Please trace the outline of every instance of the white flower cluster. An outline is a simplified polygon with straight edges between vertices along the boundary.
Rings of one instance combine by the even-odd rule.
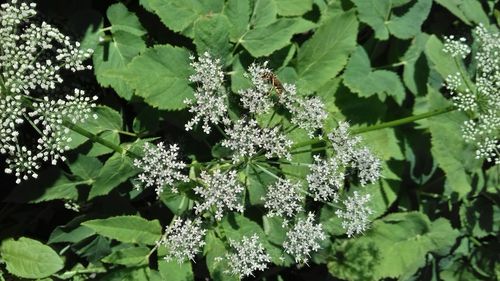
[[[373,212],[369,205],[371,198],[370,194],[361,195],[356,191],[354,191],[352,196],[350,196],[345,200],[343,202],[345,209],[337,209],[336,214],[339,218],[343,219],[342,226],[347,232],[348,238],[358,234],[361,234],[369,228],[370,221],[369,217]]]
[[[287,239],[283,244],[286,253],[292,255],[297,263],[307,263],[310,257],[310,254],[320,249],[320,242],[326,239],[326,236],[322,228],[322,224],[314,224],[315,217],[313,213],[309,213],[306,218],[299,219],[291,230],[288,231],[286,235]]]
[[[288,84],[284,83],[283,87],[285,91],[280,97],[280,101],[290,112],[292,116],[291,123],[307,131],[310,138],[312,138],[317,130],[322,128],[323,124],[327,117],[327,114],[324,103],[317,97],[304,98],[297,96],[295,85]]]
[[[316,154],[314,158],[315,163],[310,166],[310,173],[306,177],[309,187],[309,189],[315,201],[332,201],[336,202],[338,198],[338,191],[344,186],[345,175],[341,166],[339,166],[339,162],[337,158],[333,157],[327,160],[322,159]]]
[[[225,270],[225,273],[239,276],[240,279],[248,276],[253,276],[253,272],[257,270],[262,271],[267,268],[268,263],[270,263],[271,257],[266,252],[261,242],[260,244],[259,237],[255,234],[249,237],[243,236],[241,241],[235,241],[230,239],[229,243],[232,249],[232,252],[227,253],[224,258],[226,261],[229,269]]]
[[[145,187],[154,186],[157,195],[159,196],[163,191],[166,185],[170,186],[172,192],[177,193],[178,191],[174,184],[177,181],[182,181],[187,182],[189,178],[180,172],[187,166],[184,162],[178,160],[179,148],[176,144],[170,145],[167,151],[162,141],[155,146],[148,143],[144,144],[144,151],[145,155],[140,159],[134,159],[134,166],[141,169],[142,173],[138,176],[139,181],[145,184]]]
[[[244,191],[244,187],[238,182],[237,174],[236,171],[228,171],[223,173],[219,170],[216,170],[211,173],[209,173],[202,171],[200,176],[203,183],[203,185],[196,186],[194,189],[195,193],[200,196],[203,200],[202,202],[197,202],[194,208],[197,214],[199,214],[205,211],[215,211],[215,217],[217,220],[221,220],[225,211],[234,211],[243,212],[244,208],[241,202],[241,196]]]
[[[301,204],[305,197],[301,193],[301,184],[298,182],[293,182],[287,179],[280,178],[276,182],[269,186],[266,195],[261,199],[265,202],[264,206],[268,211],[268,216],[278,216],[284,218],[285,220],[292,218],[297,214],[303,209]]]
[[[338,197],[338,191],[343,187],[346,175],[353,172],[357,177],[361,185],[364,185],[375,182],[380,178],[381,161],[366,147],[360,145],[361,139],[359,136],[354,137],[350,135],[348,122],[340,122],[338,127],[331,133],[328,136],[333,148],[335,155],[326,160],[322,159],[318,156],[314,157],[315,163],[310,166],[311,171],[307,178],[309,189],[313,196],[314,200],[319,200],[326,201],[330,200],[337,201]]]
[[[197,219],[193,220],[183,220],[178,218],[174,220],[172,225],[166,227],[165,233],[161,240],[157,243],[167,248],[167,255],[163,258],[167,261],[170,261],[174,259],[180,264],[186,261],[193,260],[197,254],[198,254],[205,243],[204,240],[206,230],[201,227],[201,220]]]
[[[252,119],[250,120],[240,119],[230,127],[226,128],[225,132],[228,137],[222,141],[222,146],[229,148],[234,152],[232,156],[233,162],[237,162],[244,158],[249,158],[255,155],[261,150],[265,151],[265,155],[268,159],[274,157],[291,159],[291,155],[289,151],[293,143],[285,135],[281,133],[277,127],[273,128],[261,128],[257,122]]]
[[[192,82],[197,83],[197,87],[194,94],[194,99],[187,99],[183,102],[190,106],[189,112],[195,114],[193,118],[185,125],[187,131],[192,130],[194,125],[202,122],[203,131],[208,135],[211,131],[210,125],[215,125],[227,122],[227,96],[223,87],[224,75],[220,59],[213,59],[207,51],[196,61],[194,56],[191,57],[191,66],[195,69],[195,74],[191,75],[189,79]]]
[[[268,112],[273,106],[273,103],[270,97],[271,86],[265,77],[272,75],[271,70],[267,68],[268,61],[261,64],[252,63],[248,69],[248,73],[243,74],[245,77],[251,79],[254,88],[250,88],[238,91],[241,98],[240,99],[244,107],[248,109],[252,113],[260,114]]]
[[[445,36],[444,38],[445,42],[443,51],[449,54],[453,57],[460,57],[464,59],[469,55],[471,51],[470,47],[466,44],[466,38],[462,37],[455,40],[455,36],[451,35],[452,36]]]
[[[475,64],[477,69],[475,77],[469,78],[464,76],[460,73],[449,75],[445,80],[446,89],[450,91],[454,105],[460,110],[467,112],[472,118],[464,123],[462,129],[464,140],[469,143],[473,143],[476,147],[476,158],[481,159],[485,159],[489,162],[500,163],[500,58],[500,33],[490,31],[483,25],[481,24],[474,29],[477,40],[478,48],[474,55]],[[460,56],[463,60],[470,53],[470,49],[462,37],[457,42],[452,36],[445,39],[445,52],[449,53],[453,56]]]
[[[64,35],[56,28],[45,22],[38,24],[29,22],[37,14],[35,10],[36,4],[19,3],[15,0],[11,1],[0,6],[0,153],[7,156],[5,173],[15,174],[18,183],[30,177],[37,177],[36,171],[40,166],[40,161],[48,161],[55,165],[59,160],[65,161],[64,153],[69,149],[68,144],[71,140],[68,129],[64,125],[65,121],[76,123],[84,122],[91,117],[97,117],[90,113],[95,105],[96,97],[86,97],[83,91],[75,89],[73,93],[63,96],[52,93],[62,81],[62,71],[69,71],[73,72],[92,68],[83,63],[92,55],[92,50],[81,50],[79,43],[72,43],[69,37]],[[26,124],[32,127],[40,135],[33,149],[28,145],[19,145],[23,141],[30,138],[22,137],[21,130],[26,128]]]

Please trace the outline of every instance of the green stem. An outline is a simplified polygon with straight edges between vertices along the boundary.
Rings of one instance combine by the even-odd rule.
[[[456,109],[453,105],[448,107],[434,110],[424,113],[415,115],[400,119],[382,123],[375,125],[357,129],[351,130],[351,134],[359,134],[386,128],[399,126],[419,120],[446,113],[452,111]]]
[[[457,109],[453,106],[448,106],[448,107],[432,110],[431,111],[403,118],[366,127],[351,130],[351,134],[359,134],[377,130],[404,125],[415,121],[428,118],[434,116],[440,115]],[[314,139],[295,144],[292,148],[292,150],[298,148],[316,144],[321,144],[325,145],[324,140],[320,139]],[[293,151],[292,154],[298,153],[297,151]],[[299,151],[302,152],[306,152],[309,150]]]
[[[127,151],[120,146],[113,143],[94,134],[77,125],[70,122],[64,119],[63,124],[63,125],[68,128],[79,134],[84,136],[89,139],[95,142],[105,146],[113,150],[118,153],[123,154],[128,153],[134,156],[136,156],[136,155],[129,151]]]

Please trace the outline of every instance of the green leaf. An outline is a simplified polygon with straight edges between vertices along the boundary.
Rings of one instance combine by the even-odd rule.
[[[182,48],[175,47],[168,45],[158,45],[154,47],[147,49],[143,54],[133,59],[122,74],[127,83],[136,91],[136,95],[143,97],[147,103],[156,108],[170,110],[179,110],[186,107],[184,100],[193,97],[193,91],[189,84],[188,78],[192,72],[190,65],[189,52]]]
[[[462,138],[461,125],[467,118],[462,112],[450,112],[449,113],[433,117],[428,119],[429,128],[432,136],[432,146],[431,151],[438,166],[447,174],[445,186],[447,189],[446,194],[451,196],[454,192],[460,199],[471,191],[471,178],[466,172],[481,168],[481,161],[474,158],[473,148],[465,143]],[[432,108],[439,108],[450,104],[439,92],[429,87],[429,91],[428,98]]]
[[[194,27],[194,41],[198,54],[208,52],[215,57],[225,60],[229,54],[230,50],[229,39],[230,22],[226,16],[219,14],[202,18],[196,21]]]
[[[275,182],[276,180],[275,178],[260,169],[254,165],[250,165],[248,168],[248,173],[246,181],[247,185],[248,193],[248,200],[251,205],[263,205],[262,197],[266,194],[267,190],[267,186]],[[272,172],[278,173],[277,169],[265,164],[259,164],[259,165]]]
[[[76,160],[69,165],[69,167],[73,175],[80,177],[83,180],[88,180],[92,181],[98,176],[99,172],[103,165],[97,158],[91,157],[85,155],[79,154]]]
[[[168,262],[162,259],[158,261],[158,269],[160,273],[164,280],[173,281],[190,281],[194,280],[194,277],[191,264],[190,262],[187,262],[180,264],[175,261]]]
[[[32,278],[34,279],[47,277],[61,270],[64,266],[64,262],[53,249],[35,240],[26,237],[22,237],[17,240],[9,239],[3,241],[0,247],[0,254],[3,260],[6,264],[7,271],[16,276],[24,278]]]
[[[453,14],[465,23],[469,25],[482,23],[484,24],[488,24],[489,20],[488,16],[483,9],[480,1],[474,0],[464,0],[460,1],[452,0],[436,0],[437,3],[447,9]]]
[[[249,0],[228,0],[224,9],[223,14],[226,16],[230,23],[229,28],[231,42],[237,42],[243,35],[247,30],[248,25],[250,18],[250,4]]]
[[[76,243],[81,241],[84,239],[96,234],[95,231],[90,228],[81,225],[73,229],[68,229],[64,226],[57,226],[51,234],[48,241],[49,244],[67,242],[72,243]]]
[[[120,184],[124,182],[129,178],[137,174],[137,170],[133,166],[132,160],[127,156],[117,153],[116,153],[108,159],[105,163],[95,181],[89,194],[89,199],[108,194],[112,190]]]
[[[363,47],[359,46],[351,57],[346,67],[344,75],[344,83],[351,91],[356,93],[361,97],[368,97],[377,94],[381,101],[385,101],[387,96],[392,96],[400,106],[405,98],[405,90],[397,74],[393,72],[385,70],[373,70],[370,64],[370,60],[366,52]]]
[[[250,25],[255,28],[259,28],[267,26],[273,23],[277,20],[277,8],[275,0],[253,0],[254,4],[253,11],[250,21]]]
[[[206,262],[208,270],[212,279],[218,281],[226,281],[224,280],[236,281],[240,279],[236,276],[232,275],[228,275],[223,272],[226,268],[225,268],[223,263],[217,260],[217,258],[223,258],[227,251],[224,242],[220,239],[217,236],[213,230],[209,230],[205,237],[205,242],[204,253],[206,257]]]
[[[377,280],[384,277],[405,279],[411,276],[421,267],[425,265],[427,253],[432,252],[439,254],[445,254],[450,250],[459,234],[459,231],[453,229],[448,221],[442,218],[432,222],[422,213],[414,212],[409,213],[396,213],[389,215],[383,219],[373,223],[373,227],[363,236],[356,239],[348,240],[346,247],[346,252],[351,247],[365,247],[362,245],[371,245],[367,249],[371,252],[377,252],[380,258],[375,260],[376,265],[372,266],[372,278]],[[349,261],[343,261],[350,266],[361,268],[366,259],[356,259]],[[374,263],[373,259],[370,264]]]
[[[122,126],[122,118],[120,114],[116,111],[106,106],[99,106],[93,109],[93,114],[96,114],[97,118],[90,118],[84,123],[78,125],[82,127],[86,130],[94,134],[99,134],[105,131],[110,131],[114,135],[118,136],[117,130],[121,130]],[[72,140],[68,146],[73,149],[81,145],[89,140],[85,137],[75,132],[71,131],[70,136]],[[97,144],[93,144],[93,146],[101,146],[103,145]],[[110,138],[115,136],[108,136]]]
[[[133,91],[122,79],[113,75],[113,72],[122,69],[136,56],[141,52],[145,50],[146,45],[141,36],[146,33],[135,14],[129,12],[123,4],[117,3],[109,7],[107,11],[107,15],[111,25],[112,41],[103,43],[98,46],[95,51],[93,57],[95,75],[101,86],[107,87],[111,86],[120,96],[128,100],[132,97]]]
[[[414,95],[423,94],[426,92],[426,87],[428,76],[428,64],[425,57],[424,53],[425,47],[430,36],[424,33],[419,33],[412,41],[411,45],[405,53],[403,59],[402,63],[404,64],[403,76],[403,80],[406,86]]]
[[[358,23],[354,11],[344,13],[336,15],[321,25],[310,40],[305,42],[298,51],[297,64],[297,70],[298,78],[297,85],[300,92],[312,92],[318,89],[329,80],[337,75],[342,69],[347,62],[348,57],[355,48],[358,28]]]
[[[432,4],[432,0],[417,0],[402,16],[396,16],[393,10],[397,5],[393,5],[391,0],[353,0],[358,10],[360,20],[366,23],[374,29],[375,33],[375,38],[383,40],[387,40],[389,37],[389,33],[400,39],[408,39],[418,34],[420,31],[421,26],[429,14]]]
[[[294,34],[304,32],[313,28],[315,24],[309,21],[299,18],[291,19],[283,18],[267,26],[250,30],[245,34],[241,40],[241,44],[255,57],[267,56],[289,44],[291,39]]]
[[[144,3],[149,7],[159,16],[161,20],[167,27],[176,32],[181,32],[186,33],[199,16],[205,16],[220,12],[223,6],[223,0],[188,0],[184,1],[172,0],[145,0]]]
[[[375,243],[370,241],[365,243],[353,243],[338,245],[333,249],[333,255],[339,258],[334,258],[329,261],[327,265],[328,271],[334,276],[344,280],[358,281],[373,280],[373,273],[377,266],[380,255]]]
[[[113,33],[117,31],[123,31],[137,36],[141,36],[146,34],[146,30],[142,26],[137,16],[133,13],[129,12],[125,5],[117,3],[110,6],[107,11],[107,16],[111,24],[111,29]]]
[[[142,244],[149,245],[153,245],[161,238],[161,224],[156,220],[150,221],[138,216],[117,216],[112,218],[91,220],[81,224],[92,229],[103,236],[117,240],[121,242]]]
[[[283,16],[299,16],[304,14],[312,9],[313,0],[275,0],[279,14]]]
[[[393,128],[388,128],[384,129],[378,130],[364,133],[363,137],[367,146],[370,147],[374,154],[378,157],[383,160],[395,159],[396,160],[403,160],[405,158],[401,149],[399,140],[397,139]]]
[[[132,247],[121,249],[114,251],[109,255],[102,259],[103,262],[128,266],[137,266],[144,265],[148,263],[148,255],[150,251],[148,247],[142,246],[137,247]]]

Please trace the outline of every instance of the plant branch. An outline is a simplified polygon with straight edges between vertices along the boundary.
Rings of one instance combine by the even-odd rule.
[[[432,110],[428,112],[407,117],[374,125],[356,129],[351,130],[351,134],[359,134],[377,130],[404,125],[418,120],[424,119],[435,116],[450,112],[457,109],[456,107],[452,106],[448,106],[448,107]],[[295,144],[292,148],[292,155],[297,153],[293,149],[299,148],[307,146],[316,144],[325,146],[326,142],[322,139],[314,139]],[[307,152],[307,150],[303,150],[305,151],[300,152]]]

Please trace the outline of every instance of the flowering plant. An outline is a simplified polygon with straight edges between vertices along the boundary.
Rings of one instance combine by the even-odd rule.
[[[91,0],[39,1],[12,0],[0,6],[0,151],[5,186],[0,207],[0,278],[98,280],[344,280],[429,279],[495,279],[498,270],[496,265],[499,162],[500,153],[499,34],[493,17],[499,12],[492,4],[457,4],[428,0],[403,1],[253,0],[149,0],[100,3]],[[88,96],[84,92],[99,93],[99,98]]]

